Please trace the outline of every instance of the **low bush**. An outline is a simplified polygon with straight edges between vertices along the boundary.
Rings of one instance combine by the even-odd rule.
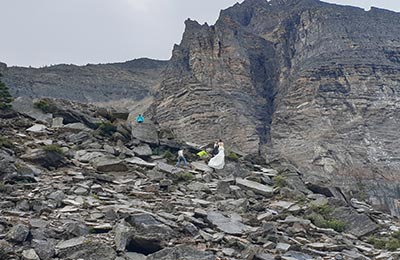
[[[34,107],[44,112],[45,113],[50,113],[51,111],[51,106],[49,102],[45,100],[40,100],[34,103]]]
[[[13,145],[7,138],[3,137],[0,136],[0,147],[9,148],[9,149],[13,148]]]
[[[11,108],[11,103],[13,100],[12,96],[11,95],[7,86],[1,81],[0,82],[0,109],[6,109]],[[0,73],[0,77],[2,76]]]
[[[276,175],[278,176],[273,177],[273,180],[272,178],[275,187],[277,187],[281,188],[286,186],[287,184],[286,178],[285,177],[281,175]]]
[[[62,151],[61,147],[55,144],[50,144],[52,145],[47,145],[42,149],[49,152],[54,152],[63,156],[64,156],[64,152]]]
[[[235,162],[239,161],[239,157],[236,153],[232,152],[229,152],[227,156],[226,156],[228,160],[235,161]]]
[[[102,135],[107,136],[111,136],[117,131],[117,127],[110,122],[106,121],[98,124],[98,126],[97,130],[99,130]]]

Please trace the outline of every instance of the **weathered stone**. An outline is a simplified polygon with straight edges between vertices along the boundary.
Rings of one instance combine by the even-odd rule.
[[[178,259],[193,260],[214,260],[216,259],[214,255],[212,253],[208,252],[200,251],[192,247],[184,245],[180,245],[182,246],[178,246],[171,248],[166,248],[160,251],[150,255],[147,258],[147,260],[174,260]]]
[[[151,168],[155,167],[158,164],[152,163],[150,163],[142,159],[137,157],[132,157],[134,158],[129,158],[125,159],[126,162],[137,165]]]
[[[358,237],[364,236],[369,234],[377,229],[378,229],[378,225],[370,219],[367,215],[358,213],[350,208],[346,207],[340,207],[335,209],[331,215],[334,218],[344,221],[346,225],[346,231]]]
[[[197,162],[192,162],[190,163],[192,167],[196,170],[204,172],[211,172],[214,170],[208,166],[204,161],[195,161]]]
[[[273,192],[273,188],[269,186],[260,184],[260,183],[255,182],[247,180],[240,178],[236,178],[236,185],[237,185],[243,188],[248,189],[254,192],[268,197],[272,196]]]
[[[26,131],[36,133],[42,133],[46,132],[47,127],[44,125],[40,124],[36,124],[31,127],[27,129],[26,130]]]
[[[132,131],[131,133],[132,137],[144,142],[152,144],[158,144],[159,142],[158,136],[157,129],[155,125],[151,123],[145,122],[146,123],[138,124],[134,124],[132,127]]]
[[[117,159],[114,157],[98,157],[100,158],[96,158],[94,164],[97,170],[101,172],[124,172],[128,170],[127,166],[126,166],[122,160]]]
[[[27,239],[29,232],[30,231],[29,226],[22,224],[18,224],[14,226],[13,226],[7,235],[7,239],[11,241],[19,242],[23,242]]]
[[[29,250],[24,250],[22,253],[23,260],[40,260],[39,256],[36,253],[34,249],[27,249]]]
[[[122,223],[119,223],[119,224],[115,226],[115,233],[114,240],[117,252],[118,251],[124,251],[130,239],[131,233],[131,228],[126,225]]]
[[[241,235],[245,233],[249,230],[249,227],[238,221],[234,220],[235,219],[225,217],[225,216],[218,212],[208,212],[207,215],[207,219],[211,224],[215,226],[220,230],[228,234],[235,235]]]
[[[115,260],[116,254],[112,248],[106,244],[100,241],[93,241],[89,239],[85,239],[84,237],[80,237],[60,242],[56,247],[58,250],[58,256],[62,258],[71,259],[77,259],[81,258],[87,260],[97,260],[101,259],[108,260]]]
[[[52,259],[55,254],[55,249],[54,245],[51,241],[39,240],[34,240],[36,239],[32,240],[32,245],[34,248],[37,254],[40,258],[42,260],[48,260]]]
[[[57,150],[51,150],[35,149],[33,150],[32,150],[26,154],[22,155],[21,158],[31,162],[36,163],[46,168],[57,167],[58,167],[65,164],[65,160],[64,155]]]
[[[157,169],[164,172],[171,174],[175,174],[183,171],[182,169],[174,167],[168,164],[161,162],[157,162]]]
[[[145,144],[141,144],[141,145],[134,148],[133,151],[137,156],[150,156],[152,155],[152,151],[149,145]]]

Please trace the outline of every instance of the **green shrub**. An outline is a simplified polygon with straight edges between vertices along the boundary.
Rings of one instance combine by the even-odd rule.
[[[9,140],[4,137],[0,137],[0,147],[9,148],[9,149],[13,147],[13,145]]]
[[[44,112],[45,113],[50,113],[51,111],[51,106],[49,102],[45,100],[40,100],[34,103],[34,107]]]
[[[276,175],[278,176],[273,177],[273,180],[272,178],[275,187],[277,187],[281,188],[287,185],[287,182],[285,177],[281,175]]]
[[[310,208],[315,212],[319,214],[320,214],[325,217],[329,217],[329,215],[333,212],[333,208],[330,207],[326,204],[322,205],[312,205]]]
[[[0,109],[4,109],[11,108],[11,103],[13,100],[12,96],[11,95],[7,86],[1,81],[0,82]],[[2,76],[0,73],[0,77]]]
[[[346,223],[340,220],[336,219],[332,219],[330,220],[324,220],[326,221],[322,223],[322,227],[326,228],[330,228],[333,229],[338,232],[342,232],[344,231],[346,227]]]
[[[327,218],[322,215],[318,213],[314,213],[307,216],[307,218],[312,221],[312,223],[318,227],[323,228],[329,228],[333,229],[338,232],[342,232],[344,231],[346,227],[346,223],[342,221],[337,219]]]
[[[7,188],[6,190],[6,186],[4,182],[0,182],[0,193],[6,192]]]
[[[166,150],[163,155],[163,156],[168,162],[172,162],[176,160],[176,156],[169,150]]]
[[[391,251],[396,251],[399,247],[400,249],[400,240],[396,239],[397,238],[394,238],[390,239],[390,240],[386,242],[385,247],[387,249]]]
[[[44,151],[53,152],[57,153],[61,155],[64,155],[64,153],[61,148],[61,147],[55,144],[50,144],[52,145],[46,145],[43,149]]]
[[[235,161],[235,162],[239,161],[239,157],[236,153],[232,152],[229,152],[227,156],[226,156],[228,160]]]
[[[106,121],[98,124],[98,128],[97,128],[100,132],[103,135],[107,136],[111,136],[117,131],[117,127],[110,122]]]

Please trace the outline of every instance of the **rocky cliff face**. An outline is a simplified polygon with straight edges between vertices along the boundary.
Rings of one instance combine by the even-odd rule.
[[[269,160],[288,161],[296,165],[306,178],[312,178],[327,179],[363,197],[368,197],[375,206],[389,208],[393,213],[398,214],[397,201],[399,197],[399,151],[400,67],[400,14],[374,8],[367,12],[358,8],[337,6],[313,0],[248,0],[221,12],[220,18],[214,26],[204,25],[188,20],[181,44],[174,47],[173,56],[161,86],[161,92],[154,108],[155,118],[162,127],[172,128],[176,134],[186,140],[202,143],[222,137],[229,145],[248,153],[267,153]]]
[[[152,95],[152,90],[161,82],[161,73],[168,62],[145,59],[138,59],[122,63],[80,66],[70,65],[58,65],[38,69],[34,68],[10,67],[0,66],[0,70],[4,75],[4,81],[10,89],[14,96],[33,97],[31,98],[44,97],[58,98],[84,102],[105,102],[125,99],[140,100]]]

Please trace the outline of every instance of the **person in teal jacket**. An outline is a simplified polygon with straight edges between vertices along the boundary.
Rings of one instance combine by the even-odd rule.
[[[144,118],[140,113],[136,118],[136,122],[139,123],[143,123],[144,122]]]

